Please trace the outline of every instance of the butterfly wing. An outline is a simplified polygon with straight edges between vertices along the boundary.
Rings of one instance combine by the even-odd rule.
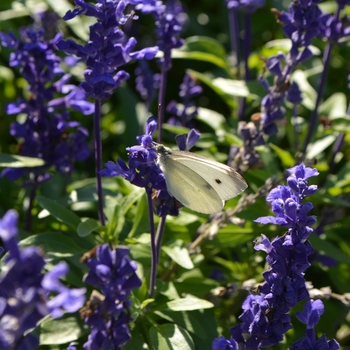
[[[224,203],[223,201],[213,187],[209,185],[207,181],[186,165],[171,158],[173,157],[161,157],[159,163],[162,171],[165,177],[168,192],[185,206],[195,211],[202,213],[209,214],[218,212],[222,210]]]
[[[227,200],[236,196],[247,188],[247,184],[243,178],[243,177],[230,167],[209,159],[190,152],[180,151],[172,151],[171,160],[181,164],[187,168],[193,170],[197,176],[199,176],[209,185],[214,189],[222,200]]]

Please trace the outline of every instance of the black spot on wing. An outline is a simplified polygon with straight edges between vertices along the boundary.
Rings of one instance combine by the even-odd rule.
[[[221,184],[223,182],[219,179],[215,179],[215,181],[217,184]]]

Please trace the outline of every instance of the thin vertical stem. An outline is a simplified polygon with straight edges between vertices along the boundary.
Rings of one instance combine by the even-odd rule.
[[[158,121],[159,125],[158,130],[158,135],[157,139],[158,143],[162,143],[163,133],[162,129],[163,130],[162,126],[164,121],[164,113],[165,95],[167,80],[167,70],[164,68],[162,68],[161,75],[159,91],[158,96],[158,104],[159,108],[158,112]]]
[[[105,224],[105,218],[103,210],[103,205],[104,207],[103,201],[102,180],[101,173],[100,175],[102,163],[102,149],[100,129],[101,107],[101,101],[97,99],[95,101],[94,128],[94,134],[95,158],[96,164],[95,168],[96,174],[96,187],[98,198],[98,214],[101,225],[104,226]]]
[[[154,292],[156,280],[156,276],[158,259],[156,245],[155,230],[154,219],[153,208],[152,197],[151,193],[147,193],[148,206],[149,212],[150,229],[151,247],[152,256],[151,261],[151,269],[150,278],[149,295],[151,299],[154,295]]]
[[[160,222],[159,220],[156,236],[156,240],[157,258],[158,258],[157,263],[159,262],[160,252],[160,250],[164,233],[165,226],[166,220],[166,216],[165,216],[160,217]]]
[[[230,8],[232,9],[229,9],[229,21],[230,31],[231,47],[232,55],[233,53],[236,69],[236,76],[238,80],[240,77],[240,58],[239,37],[239,32],[238,19],[237,12],[234,8]]]
[[[330,42],[326,47],[323,60],[324,64],[324,68],[321,75],[318,86],[317,92],[317,96],[314,109],[312,112],[309,123],[309,126],[303,147],[302,152],[304,155],[310,142],[316,127],[318,120],[318,111],[319,105],[323,96],[324,88],[328,71],[330,61],[330,57],[333,46]]]
[[[243,51],[244,73],[244,79],[246,83],[250,79],[250,74],[248,64],[249,57],[251,50],[251,14],[249,13],[245,13],[244,18],[244,30]],[[244,115],[246,107],[246,101],[245,97],[240,99],[239,108],[239,113],[238,111],[239,120],[244,120]]]
[[[314,109],[310,118],[309,127],[305,140],[302,152],[304,155],[314,133],[318,119],[318,110],[320,102],[323,96],[324,88],[329,67],[330,63],[330,58],[333,46],[332,40],[331,38],[326,47],[323,58],[324,68],[321,75],[318,86],[317,93],[317,97]],[[340,16],[341,6],[338,5],[337,11],[334,16],[338,22]]]
[[[250,77],[250,73],[248,65],[249,56],[251,52],[251,14],[249,13],[245,13],[244,18],[244,37],[243,44],[244,42],[243,49],[244,70],[244,78],[246,82]]]

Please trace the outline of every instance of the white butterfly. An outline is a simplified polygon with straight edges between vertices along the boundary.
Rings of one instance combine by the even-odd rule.
[[[239,194],[247,188],[247,183],[240,174],[228,166],[190,152],[178,150],[174,151],[160,144],[156,144],[155,148],[158,155],[158,163],[165,177],[168,192],[181,203],[192,210],[202,213],[209,214],[216,213],[222,210],[226,200],[233,198]]]

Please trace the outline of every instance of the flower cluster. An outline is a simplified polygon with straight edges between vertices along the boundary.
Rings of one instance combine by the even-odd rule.
[[[60,263],[47,273],[43,275],[42,271],[46,263],[39,248],[30,246],[20,251],[17,237],[18,231],[17,226],[18,214],[13,210],[9,210],[0,221],[0,235],[8,254],[4,260],[5,264],[0,275],[0,348],[6,350],[15,349],[36,349],[39,344],[38,338],[32,334],[27,332],[35,327],[41,319],[50,314],[55,318],[60,317],[63,309],[68,312],[75,312],[83,305],[85,298],[85,289],[70,289],[59,283],[59,278],[67,273],[69,267],[64,263]],[[58,294],[51,299],[53,292]]]
[[[156,96],[156,92],[159,87],[160,75],[158,74],[154,74],[145,60],[139,61],[139,65],[135,71],[136,79],[135,78],[136,85],[136,89],[148,107],[148,109]]]
[[[159,60],[159,64],[162,69],[166,71],[170,69],[172,65],[171,55],[172,49],[178,48],[182,46],[184,42],[179,36],[182,30],[186,17],[186,16],[183,10],[181,2],[177,0],[168,0],[165,5],[159,0],[151,0],[147,1],[139,0],[130,0],[131,3],[136,5],[135,9],[140,10],[144,13],[150,13],[154,16],[156,23],[156,34],[158,39],[157,44],[159,48],[163,53],[163,57]]]
[[[80,45],[72,40],[62,40],[57,44],[58,48],[68,54],[74,55],[86,61],[87,68],[84,73],[85,81],[81,83],[81,87],[86,91],[88,97],[93,97],[100,100],[109,98],[120,84],[129,78],[129,74],[123,70],[116,71],[133,59],[139,60],[144,59],[150,60],[154,58],[158,51],[158,47],[151,47],[138,51],[132,52],[137,42],[135,38],[126,39],[124,32],[119,27],[124,24],[129,19],[131,15],[125,15],[124,11],[129,1],[114,0],[110,1],[105,0],[99,1],[97,5],[88,4],[83,0],[75,0],[77,7],[74,11],[68,11],[64,18],[65,20],[69,20],[79,15],[91,16],[96,18],[97,22],[90,27],[90,41],[85,45]]]
[[[260,118],[255,118],[254,123],[240,122],[239,129],[244,142],[244,150],[236,150],[246,165],[251,166],[259,160],[254,149],[259,145],[264,144],[263,135],[272,135],[277,133],[276,121],[283,119],[285,115],[285,110],[282,106],[287,96],[293,101],[294,105],[301,102],[300,90],[294,81],[291,85],[290,77],[296,66],[312,57],[312,53],[310,49],[311,40],[316,37],[323,37],[325,32],[328,17],[319,8],[317,4],[320,1],[294,1],[289,7],[288,11],[276,12],[276,16],[278,20],[283,26],[283,31],[287,38],[291,39],[291,48],[289,54],[281,53],[281,52],[269,58],[266,62],[266,66],[269,71],[274,77],[273,86],[263,77],[259,80],[268,93],[262,100]],[[287,92],[292,85],[294,90],[300,96],[296,99]]]
[[[157,128],[157,121],[155,117],[150,117],[147,122],[145,134],[137,137],[139,145],[130,147],[126,149],[129,153],[129,159],[128,166],[122,159],[118,159],[116,163],[110,161],[105,164],[106,168],[101,171],[103,176],[121,176],[131,183],[139,187],[143,187],[148,193],[152,193],[153,203],[159,216],[164,216],[168,214],[178,216],[178,206],[173,197],[167,192],[165,180],[164,176],[157,163],[157,154],[152,137]],[[180,135],[176,137],[176,141],[180,150],[189,150],[198,141],[199,135],[194,129],[187,135]]]
[[[197,116],[198,112],[198,108],[193,100],[195,98],[201,94],[203,90],[201,86],[197,85],[195,81],[194,81],[189,74],[185,74],[182,84],[180,86],[180,91],[179,95],[183,102],[181,106],[177,104],[177,102],[173,100],[167,106],[167,110],[172,116],[168,121],[169,124],[185,126],[185,127],[194,128],[193,119]]]
[[[299,320],[307,326],[306,336],[301,339],[293,344],[290,348],[290,350],[307,349],[315,349],[336,350],[340,348],[339,343],[333,339],[327,342],[326,336],[322,335],[317,341],[316,338],[316,333],[314,328],[319,321],[321,316],[324,312],[324,306],[321,300],[317,300],[315,301],[311,299],[305,303],[303,312],[297,312],[296,315]]]
[[[250,349],[258,349],[262,347],[269,347],[279,343],[283,339],[283,335],[291,328],[289,310],[301,301],[307,299],[309,295],[305,283],[304,272],[310,265],[308,258],[314,251],[307,239],[313,230],[310,226],[316,222],[316,216],[308,216],[308,212],[314,207],[310,202],[304,203],[304,198],[317,192],[317,186],[308,184],[307,179],[318,175],[317,169],[307,168],[302,164],[288,170],[290,175],[287,180],[288,186],[279,186],[271,191],[266,200],[271,203],[274,216],[261,217],[254,221],[263,224],[273,224],[285,227],[289,229],[284,236],[275,238],[272,242],[264,235],[261,242],[256,244],[255,249],[265,251],[268,255],[266,259],[270,269],[262,273],[265,281],[260,287],[258,295],[249,295],[243,304],[243,313],[239,318],[243,323],[230,329],[232,339]]]
[[[0,39],[3,46],[13,49],[10,58],[10,66],[19,68],[23,76],[28,82],[31,96],[29,100],[20,99],[15,103],[11,103],[6,107],[7,114],[17,114],[22,113],[27,116],[23,123],[15,122],[11,124],[10,134],[21,140],[19,155],[42,158],[45,162],[45,166],[36,168],[29,168],[5,169],[2,174],[12,180],[16,180],[22,175],[35,174],[35,182],[41,182],[49,178],[48,169],[54,165],[61,174],[69,174],[73,171],[75,160],[85,160],[89,154],[88,145],[86,141],[88,134],[86,129],[82,128],[78,122],[69,121],[69,114],[66,110],[62,113],[58,113],[60,109],[70,107],[84,114],[91,114],[93,110],[93,105],[85,100],[85,93],[74,85],[67,84],[70,76],[64,75],[59,65],[61,60],[54,52],[56,43],[61,39],[60,34],[48,42],[43,39],[44,32],[25,27],[21,31],[22,39],[18,39],[13,33],[0,33]],[[54,98],[57,93],[68,94],[63,97]]]
[[[84,345],[84,349],[88,350],[97,349],[121,349],[121,346],[131,339],[131,335],[129,330],[128,325],[132,320],[130,316],[130,308],[132,304],[129,298],[132,290],[141,286],[142,282],[135,272],[137,268],[136,263],[129,258],[129,248],[125,247],[118,247],[114,250],[110,250],[108,243],[97,248],[95,257],[88,258],[86,262],[90,270],[84,277],[84,282],[98,288],[103,294],[95,292],[94,296],[90,301],[88,307],[82,310],[82,313],[85,317],[85,322],[91,326],[91,332],[87,341]]]

